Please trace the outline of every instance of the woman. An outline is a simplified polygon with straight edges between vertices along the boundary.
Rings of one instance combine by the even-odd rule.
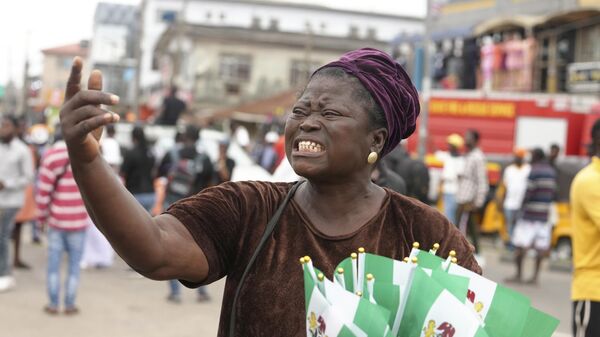
[[[126,152],[123,163],[120,170],[125,183],[126,188],[147,211],[151,210],[154,204],[155,200],[154,184],[155,166],[156,161],[154,155],[148,145],[143,126],[135,126],[131,133],[131,137],[133,145],[132,149]]]
[[[442,256],[455,249],[463,266],[481,272],[472,255],[472,248],[461,235],[440,213],[425,205],[373,184],[369,177],[377,158],[383,156],[414,131],[418,111],[418,95],[404,70],[385,53],[371,49],[361,49],[344,55],[339,61],[328,64],[314,74],[295,106],[285,126],[286,153],[296,173],[306,178],[283,211],[277,227],[265,244],[242,285],[237,302],[235,328],[236,336],[305,336],[304,298],[302,272],[297,262],[298,256],[311,255],[318,267],[330,276],[337,263],[361,246],[371,252],[398,259],[408,256],[413,241],[420,241],[425,248],[439,242]],[[188,286],[206,285],[227,275],[219,336],[227,336],[234,295],[240,279],[269,221],[294,184],[255,182],[224,183],[176,203],[164,214],[153,218],[145,213],[132,197],[112,178],[109,166],[99,157],[97,147],[98,127],[118,121],[116,114],[95,108],[96,104],[115,105],[119,98],[101,91],[101,76],[97,71],[91,74],[88,84],[90,91],[79,91],[81,61],[76,58],[67,88],[67,101],[60,114],[68,137],[71,155],[78,182],[98,225],[122,257],[137,271],[152,279],[178,278]]]

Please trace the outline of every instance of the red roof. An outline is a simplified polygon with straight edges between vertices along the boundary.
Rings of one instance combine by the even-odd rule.
[[[43,48],[42,53],[47,54],[53,55],[76,56],[83,56],[83,57],[87,56],[88,51],[88,47],[82,47],[79,42],[74,44],[70,44],[52,48],[44,49]]]
[[[269,97],[244,103],[238,106],[217,111],[212,114],[211,119],[214,120],[229,118],[236,112],[240,112],[259,115],[273,115],[271,116],[287,113],[295,103],[297,99],[297,90],[288,90]]]

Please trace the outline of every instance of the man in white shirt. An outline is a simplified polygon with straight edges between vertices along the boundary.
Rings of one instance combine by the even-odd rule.
[[[442,172],[442,188],[444,207],[444,214],[453,224],[457,224],[456,213],[457,205],[456,198],[456,194],[458,190],[459,178],[464,169],[464,157],[459,153],[464,144],[463,138],[457,134],[452,134],[447,137],[448,153],[443,159],[444,164]]]
[[[0,123],[0,165],[0,292],[7,290],[15,286],[14,278],[11,275],[11,270],[9,260],[9,247],[14,225],[14,219],[18,211],[23,205],[25,198],[25,190],[28,184],[32,182],[34,175],[33,168],[32,155],[28,147],[20,140],[16,137],[17,127],[17,121],[13,116],[1,116]]]
[[[120,146],[118,142],[115,138],[116,131],[114,125],[111,124],[106,126],[106,135],[101,139],[100,143],[103,157],[110,166],[117,172],[119,172],[119,169],[122,162],[122,158]]]
[[[513,231],[517,216],[522,206],[527,188],[527,182],[531,169],[530,165],[524,162],[524,159],[527,153],[525,149],[519,148],[514,151],[514,162],[505,168],[502,179],[501,186],[504,186],[505,192],[503,197],[498,204],[503,211],[505,221],[505,225],[510,237],[510,241],[512,243]]]

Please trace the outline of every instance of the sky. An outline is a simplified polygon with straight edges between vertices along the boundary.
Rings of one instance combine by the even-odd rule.
[[[40,74],[43,58],[41,50],[47,48],[74,43],[84,39],[90,39],[92,34],[93,17],[96,6],[101,1],[95,0],[20,0],[16,1],[0,1],[0,85],[6,84],[9,80],[13,80],[18,86],[22,81],[25,56],[27,54],[30,62],[30,75]],[[316,4],[335,8],[386,13],[411,16],[425,16],[425,0],[276,0],[267,0],[271,1],[294,2]],[[137,5],[141,0],[106,0],[102,2],[120,3]]]

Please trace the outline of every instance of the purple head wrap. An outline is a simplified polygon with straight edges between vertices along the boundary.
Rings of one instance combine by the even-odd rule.
[[[376,49],[368,48],[363,48],[343,54],[339,60],[327,64],[317,69],[313,75],[323,68],[332,67],[338,67],[357,78],[383,110],[388,126],[388,137],[380,154],[381,158],[394,149],[401,140],[410,136],[415,130],[417,116],[420,112],[419,98],[418,93],[404,69],[386,53]]]

